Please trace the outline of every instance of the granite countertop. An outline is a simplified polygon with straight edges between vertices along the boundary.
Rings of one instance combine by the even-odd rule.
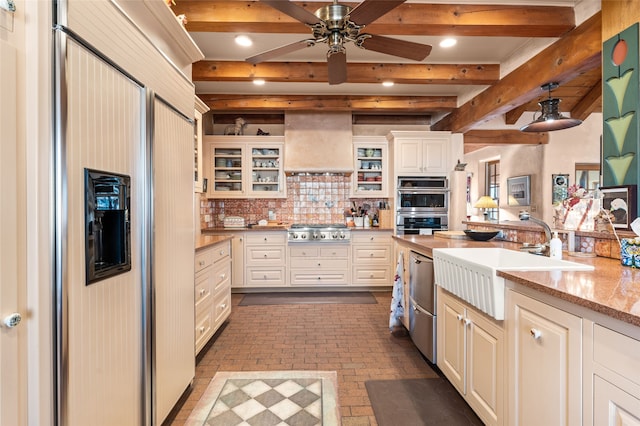
[[[225,234],[223,235],[201,235],[198,237],[196,237],[195,246],[196,251],[216,244],[222,242],[230,240],[233,238],[233,234]]]
[[[593,265],[595,271],[559,271],[498,271],[498,275],[516,283],[622,321],[640,327],[640,269],[634,269],[622,266],[619,260],[601,257],[573,257],[566,254],[562,257],[566,260]],[[483,242],[461,239],[449,239],[430,236],[409,235],[407,236],[394,236],[395,239],[428,255],[432,255],[432,249],[437,248],[497,247],[518,249],[521,244],[495,240]]]

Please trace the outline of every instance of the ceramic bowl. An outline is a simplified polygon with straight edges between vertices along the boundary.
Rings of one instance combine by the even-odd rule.
[[[469,237],[474,240],[479,241],[487,241],[495,237],[499,232],[500,231],[488,231],[468,230],[464,230],[464,233]]]

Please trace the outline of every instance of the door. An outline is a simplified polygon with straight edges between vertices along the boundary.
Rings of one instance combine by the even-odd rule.
[[[26,419],[21,411],[25,403],[25,386],[24,363],[19,363],[20,358],[24,359],[25,325],[7,326],[4,321],[13,318],[12,314],[23,312],[21,305],[24,301],[24,295],[20,293],[20,289],[24,289],[25,285],[18,285],[18,206],[17,189],[18,175],[17,140],[16,123],[17,117],[16,68],[17,56],[15,48],[0,39],[0,127],[2,134],[0,149],[0,181],[3,185],[0,213],[0,283],[0,320],[4,322],[0,326],[0,425],[16,425],[25,423]]]

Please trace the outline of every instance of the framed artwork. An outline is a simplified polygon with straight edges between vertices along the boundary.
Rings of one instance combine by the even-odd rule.
[[[561,202],[568,197],[569,175],[567,174],[552,174],[552,204],[555,205]]]
[[[630,229],[630,224],[636,217],[636,197],[637,185],[622,185],[618,186],[601,187],[600,189],[603,194],[602,204],[602,208],[607,212],[614,228],[627,230]]]
[[[507,178],[508,202],[509,206],[530,206],[530,174],[525,176],[522,176]]]

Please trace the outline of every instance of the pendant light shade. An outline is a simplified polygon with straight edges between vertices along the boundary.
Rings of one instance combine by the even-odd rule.
[[[548,90],[548,99],[539,102],[541,109],[541,115],[537,118],[534,117],[534,121],[522,127],[520,130],[524,132],[544,132],[564,129],[576,126],[582,123],[582,121],[578,119],[566,117],[559,112],[559,107],[560,99],[551,97],[551,91],[558,87],[558,83],[548,83],[541,87],[544,90]]]

